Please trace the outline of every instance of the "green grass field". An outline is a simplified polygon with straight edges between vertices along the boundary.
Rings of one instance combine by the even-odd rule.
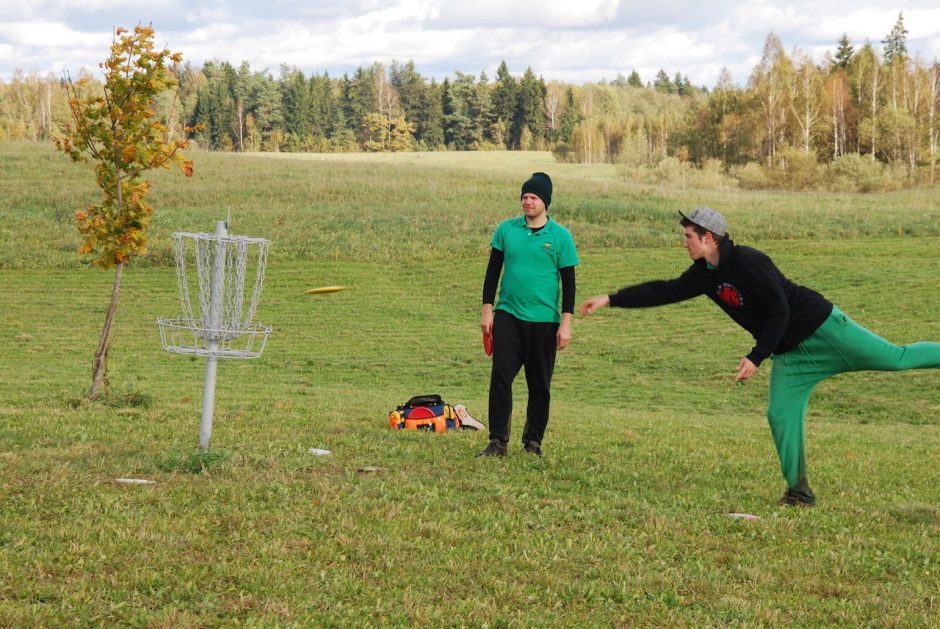
[[[96,198],[90,167],[73,165],[47,146],[0,144],[0,494],[0,626],[453,626],[484,627],[728,626],[937,626],[940,592],[940,371],[846,374],[821,384],[812,400],[807,427],[809,471],[820,505],[805,511],[775,506],[784,487],[764,415],[768,366],[745,385],[734,384],[731,374],[752,340],[705,299],[644,311],[606,311],[575,322],[573,344],[558,356],[544,458],[524,455],[516,442],[505,460],[477,460],[484,433],[413,434],[388,430],[386,414],[413,394],[438,393],[485,420],[488,370],[479,334],[479,297],[490,235],[498,221],[516,213],[519,184],[534,170],[547,170],[555,181],[553,216],[570,227],[580,246],[579,299],[636,281],[673,276],[688,264],[674,217],[677,209],[708,203],[727,214],[735,240],[763,248],[793,280],[817,288],[858,321],[897,343],[940,339],[940,214],[936,188],[875,195],[774,194],[637,187],[614,168],[554,164],[544,153],[257,156],[195,153],[196,178],[161,172],[155,179],[152,254],[127,269],[110,362],[112,394],[100,404],[83,400],[113,275],[80,261],[71,213]],[[163,352],[154,320],[180,311],[170,244],[172,231],[208,231],[231,211],[231,232],[273,240],[258,319],[276,329],[261,359],[219,364],[212,454],[194,469],[205,362]],[[312,298],[303,290],[333,283],[352,287],[346,291]],[[525,383],[516,383],[516,435],[524,421]],[[156,480],[155,485],[118,485],[120,476]],[[755,521],[733,520],[736,511],[758,515]]]

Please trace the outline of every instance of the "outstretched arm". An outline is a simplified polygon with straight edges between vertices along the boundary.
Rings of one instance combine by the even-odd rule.
[[[704,288],[695,265],[691,265],[683,274],[672,280],[662,280],[650,281],[632,285],[621,289],[615,293],[597,296],[582,302],[579,308],[580,314],[585,315],[590,314],[601,308],[608,307],[636,308],[660,306],[690,299],[703,294]]]

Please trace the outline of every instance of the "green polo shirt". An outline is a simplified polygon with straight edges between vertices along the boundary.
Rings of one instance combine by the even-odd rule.
[[[503,221],[496,230],[491,243],[492,247],[503,252],[504,264],[496,309],[505,311],[524,321],[560,323],[560,278],[559,269],[570,266],[576,266],[579,262],[574,241],[569,231],[550,218],[543,228],[533,233],[526,223],[525,216]]]

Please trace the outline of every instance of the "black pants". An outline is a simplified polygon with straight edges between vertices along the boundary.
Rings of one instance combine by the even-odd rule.
[[[508,442],[510,434],[512,409],[512,384],[521,367],[525,366],[525,374],[529,392],[527,410],[527,418],[521,442],[533,441],[541,443],[548,422],[550,402],[550,387],[557,347],[556,335],[558,328],[558,323],[523,321],[502,310],[496,310],[494,317],[492,366],[489,396],[489,420],[490,438]]]

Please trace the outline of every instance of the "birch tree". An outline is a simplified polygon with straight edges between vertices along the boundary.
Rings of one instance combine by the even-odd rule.
[[[791,83],[792,65],[783,48],[781,41],[774,33],[770,33],[766,39],[762,58],[750,77],[750,86],[760,101],[757,113],[763,130],[763,151],[767,166],[772,168],[778,151],[784,147],[787,114],[790,108],[788,87]]]

